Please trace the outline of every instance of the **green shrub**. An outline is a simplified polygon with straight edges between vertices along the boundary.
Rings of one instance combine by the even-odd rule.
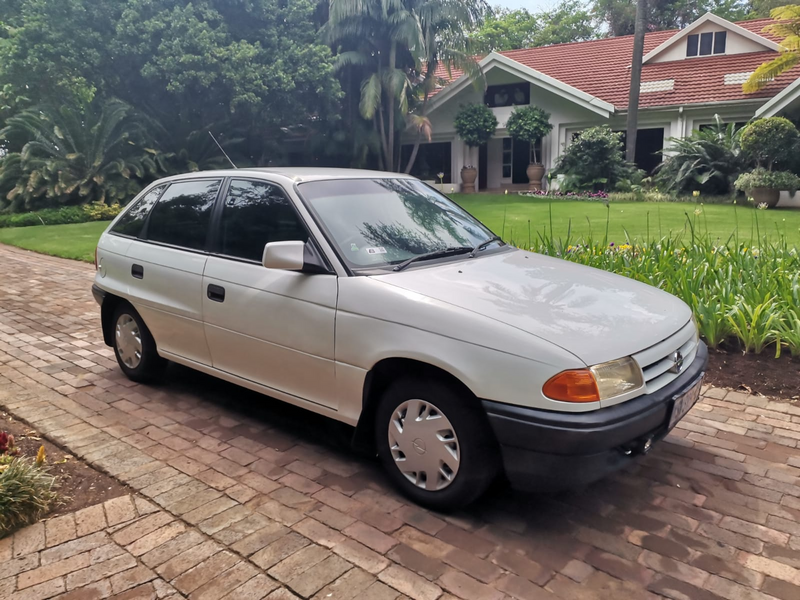
[[[799,136],[798,131],[794,124],[786,118],[780,117],[771,117],[753,121],[745,127],[741,135],[741,148],[759,167],[765,167],[771,171],[775,162],[789,162],[796,151]]]
[[[515,107],[506,124],[507,131],[512,138],[522,141],[530,143],[534,153],[533,160],[534,163],[540,163],[539,157],[535,154],[536,148],[535,144],[552,130],[554,126],[550,122],[550,114],[538,107],[530,105]]]
[[[633,164],[626,162],[623,153],[622,134],[614,132],[606,125],[589,128],[581,132],[572,140],[558,160],[555,173],[565,176],[559,188],[569,191],[585,190],[630,191],[631,185],[640,173]]]
[[[45,468],[37,464],[36,460],[28,458],[14,458],[0,467],[0,515],[0,538],[25,525],[33,523],[48,511],[56,497],[54,489],[55,477],[49,474]]]
[[[467,145],[471,147],[476,147],[485,143],[489,140],[496,130],[498,123],[497,119],[492,110],[485,105],[481,104],[470,104],[462,107],[459,111],[454,120],[454,127],[456,132]]]
[[[37,225],[49,225],[79,223],[94,221],[112,220],[124,207],[118,204],[108,205],[99,202],[84,205],[40,210],[35,212],[4,214],[0,214],[0,228],[11,227],[23,227]]]
[[[792,173],[785,171],[772,171],[759,167],[748,173],[744,173],[738,177],[735,183],[736,189],[747,192],[754,188],[768,188],[793,192],[800,188],[800,178]]]
[[[687,138],[669,138],[666,142],[670,145],[663,152],[666,157],[658,169],[656,180],[660,188],[667,191],[684,192],[698,190],[713,194],[724,194],[731,193],[736,177],[747,168],[748,164],[741,147],[742,129],[737,129],[733,123],[725,124],[715,115],[715,124],[703,131],[695,130]]]

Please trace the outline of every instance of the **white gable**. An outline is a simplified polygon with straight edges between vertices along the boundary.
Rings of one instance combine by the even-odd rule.
[[[698,35],[706,33],[726,32],[726,38],[724,55],[728,55],[761,52],[769,50],[777,51],[781,48],[775,43],[755,33],[710,13],[707,13],[689,26],[680,31],[650,52],[644,58],[644,63],[653,63],[674,61],[687,59],[692,60],[702,59],[704,56],[687,57],[687,40],[690,35]]]

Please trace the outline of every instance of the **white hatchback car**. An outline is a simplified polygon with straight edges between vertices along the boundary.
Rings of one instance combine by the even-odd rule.
[[[476,499],[500,473],[518,487],[536,490],[581,486],[627,464],[667,433],[698,399],[708,355],[687,305],[665,292],[620,276],[510,247],[451,200],[411,176],[364,171],[288,168],[212,171],[166,178],[147,187],[103,233],[97,249],[94,294],[100,304],[105,342],[114,348],[121,369],[134,381],[147,381],[160,374],[168,359],[354,426],[354,444],[376,451],[394,483],[415,502],[441,509],[455,508]]]

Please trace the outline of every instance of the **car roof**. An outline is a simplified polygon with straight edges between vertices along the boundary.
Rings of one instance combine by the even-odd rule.
[[[248,167],[246,168],[200,171],[167,177],[160,180],[165,182],[199,177],[240,176],[267,175],[288,180],[295,183],[314,181],[344,179],[356,179],[395,178],[415,179],[407,174],[368,170],[343,168],[291,167]]]

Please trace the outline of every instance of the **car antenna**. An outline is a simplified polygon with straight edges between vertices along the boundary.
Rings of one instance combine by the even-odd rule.
[[[228,161],[234,169],[238,169],[238,168],[214,136],[209,130],[208,132],[212,139],[218,147]]]

